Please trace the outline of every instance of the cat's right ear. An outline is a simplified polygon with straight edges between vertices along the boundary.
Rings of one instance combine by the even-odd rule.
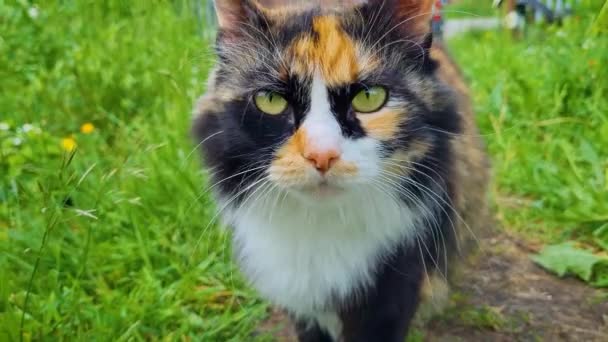
[[[232,39],[240,37],[242,33],[247,30],[246,25],[257,25],[261,20],[262,14],[260,9],[253,0],[214,0],[215,7],[221,36],[228,39]]]
[[[393,17],[395,25],[393,29],[408,35],[416,37],[426,37],[431,31],[431,27],[430,23],[433,11],[434,0],[350,0],[372,6],[373,10],[383,12]]]

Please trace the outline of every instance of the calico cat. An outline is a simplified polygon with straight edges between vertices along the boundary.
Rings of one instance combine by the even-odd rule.
[[[467,90],[456,67],[439,43],[433,43],[430,32],[431,1],[403,0],[349,0],[333,6],[312,1],[270,8],[253,0],[218,0],[217,64],[209,78],[208,89],[196,107],[193,130],[207,166],[212,171],[211,183],[224,223],[233,228],[233,246],[242,271],[259,293],[293,317],[300,341],[403,341],[422,300],[440,297],[461,238],[484,223],[489,166],[473,118]]]

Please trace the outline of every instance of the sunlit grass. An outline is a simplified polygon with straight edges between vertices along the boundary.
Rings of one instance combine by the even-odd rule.
[[[495,196],[499,218],[507,227],[537,237],[544,241],[559,241],[575,238],[596,246],[592,233],[608,221],[608,100],[605,95],[608,89],[608,65],[600,61],[608,60],[608,41],[605,36],[589,34],[593,20],[601,4],[588,0],[573,17],[560,26],[529,28],[526,39],[515,40],[506,32],[494,31],[472,34],[452,41],[452,48],[461,63],[472,86],[478,117],[493,157],[495,176]]]
[[[40,4],[33,17],[32,7],[0,2],[0,117],[0,157],[0,340],[19,340],[22,331],[24,339],[55,338],[61,340],[147,340],[151,339],[246,340],[265,313],[265,306],[244,284],[231,262],[228,236],[217,229],[213,217],[213,206],[205,190],[198,154],[189,133],[192,107],[197,96],[201,93],[211,57],[207,42],[201,39],[190,7],[165,4],[84,1]]]

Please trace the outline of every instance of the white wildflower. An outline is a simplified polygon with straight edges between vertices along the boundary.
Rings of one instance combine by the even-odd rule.
[[[10,125],[8,123],[4,122],[0,122],[0,131],[8,131],[10,129]]]
[[[37,7],[30,7],[27,12],[29,17],[32,19],[34,19],[38,18],[39,14],[39,11]]]
[[[41,133],[41,129],[38,127],[32,124],[26,123],[21,127],[20,131],[26,134],[31,133],[35,134],[39,134]]]
[[[21,138],[17,137],[16,137],[12,139],[12,142],[14,146],[20,146],[22,144],[23,140]]]
[[[27,123],[21,127],[21,131],[24,133],[28,133],[36,128],[31,124]]]

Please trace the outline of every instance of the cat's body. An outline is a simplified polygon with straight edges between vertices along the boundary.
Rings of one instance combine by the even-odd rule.
[[[342,10],[313,8],[294,12],[268,11],[247,1],[228,0],[218,2],[221,28],[218,43],[219,64],[210,78],[209,89],[198,106],[195,132],[202,145],[207,165],[215,169],[215,191],[224,222],[234,228],[234,243],[238,261],[245,275],[264,297],[293,315],[301,341],[403,341],[421,298],[442,295],[427,291],[431,279],[444,281],[459,239],[485,220],[485,193],[488,171],[469,103],[467,91],[454,65],[439,45],[431,48],[424,17],[427,9],[424,2],[405,0],[370,0]]]

